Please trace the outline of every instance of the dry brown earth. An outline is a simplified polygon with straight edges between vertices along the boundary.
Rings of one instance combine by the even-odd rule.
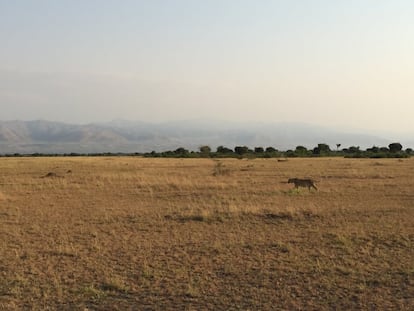
[[[379,160],[330,158],[296,159],[280,162],[275,159],[238,160],[234,159],[160,159],[102,157],[98,158],[0,158],[0,310],[275,310],[326,310],[330,309],[413,310],[414,304],[414,159],[383,159]],[[316,179],[318,191],[294,190],[287,180],[292,177]]]

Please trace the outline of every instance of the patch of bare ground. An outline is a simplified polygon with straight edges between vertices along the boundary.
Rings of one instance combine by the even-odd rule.
[[[395,161],[391,159],[293,159],[281,164],[275,159],[260,160],[158,159],[130,158],[4,158],[0,159],[0,310],[149,310],[166,309],[189,310],[210,309],[241,310],[358,309],[411,310],[414,304],[414,186],[414,160]],[[296,190],[286,183],[290,177],[306,177],[316,179],[319,191]],[[49,171],[65,178],[38,178]]]

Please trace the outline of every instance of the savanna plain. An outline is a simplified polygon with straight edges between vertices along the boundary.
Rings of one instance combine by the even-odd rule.
[[[304,310],[358,309],[379,310],[412,310],[414,305],[414,159],[295,158],[284,161],[273,159],[154,159],[135,157],[41,157],[37,158],[0,158],[0,310]],[[304,188],[296,189],[286,181],[293,177],[315,179],[318,190]]]

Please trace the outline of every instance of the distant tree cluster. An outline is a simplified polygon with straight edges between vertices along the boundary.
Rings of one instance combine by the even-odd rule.
[[[414,154],[411,148],[403,150],[403,146],[399,142],[388,144],[388,147],[380,147],[374,146],[365,150],[361,150],[359,146],[352,146],[339,150],[340,144],[336,144],[336,150],[332,150],[328,144],[324,143],[319,143],[314,148],[308,149],[302,145],[298,146],[293,150],[280,151],[272,147],[259,147],[250,148],[246,146],[237,146],[233,149],[223,146],[218,146],[214,152],[211,147],[207,145],[200,146],[198,151],[191,151],[182,147],[176,149],[171,151],[158,152],[154,151],[147,153],[112,153],[108,152],[104,153],[80,153],[50,154],[37,153],[29,154],[21,154],[17,153],[0,155],[4,157],[18,157],[22,156],[27,157],[54,156],[131,156],[157,157],[178,158],[223,158],[227,157],[234,158],[266,158],[289,157],[318,157],[335,156],[357,158],[400,158],[409,157]]]
[[[392,143],[387,146],[389,147],[380,147],[374,146],[365,150],[360,150],[360,148],[355,146],[347,148],[342,150],[345,157],[368,158],[402,158],[409,157],[413,154],[413,150],[410,148],[403,150],[403,146],[398,142],[396,143]]]
[[[328,144],[320,143],[312,149],[308,149],[303,146],[298,146],[293,150],[280,151],[272,147],[258,147],[250,148],[246,146],[237,146],[233,149],[223,146],[218,146],[215,152],[208,146],[204,146],[200,147],[198,152],[187,150],[183,148],[179,148],[174,151],[167,151],[158,153],[154,151],[150,153],[144,154],[144,156],[151,157],[205,157],[214,158],[218,157],[255,158],[293,157],[311,157],[336,156],[362,158],[388,158],[392,157],[396,158],[407,157],[413,155],[413,151],[410,147],[403,151],[403,146],[399,143],[393,143],[386,147],[378,147],[374,146],[365,150],[361,150],[359,146],[353,146],[339,150],[340,144],[336,144],[336,150],[332,150]]]

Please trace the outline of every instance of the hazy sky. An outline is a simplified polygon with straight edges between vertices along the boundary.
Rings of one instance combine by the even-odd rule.
[[[277,122],[284,121],[307,122],[328,126],[414,132],[414,0],[349,0],[343,1],[321,0],[296,1],[244,0],[58,0],[0,0],[0,119],[44,119],[79,123],[117,119],[157,121],[205,118],[227,120]]]

